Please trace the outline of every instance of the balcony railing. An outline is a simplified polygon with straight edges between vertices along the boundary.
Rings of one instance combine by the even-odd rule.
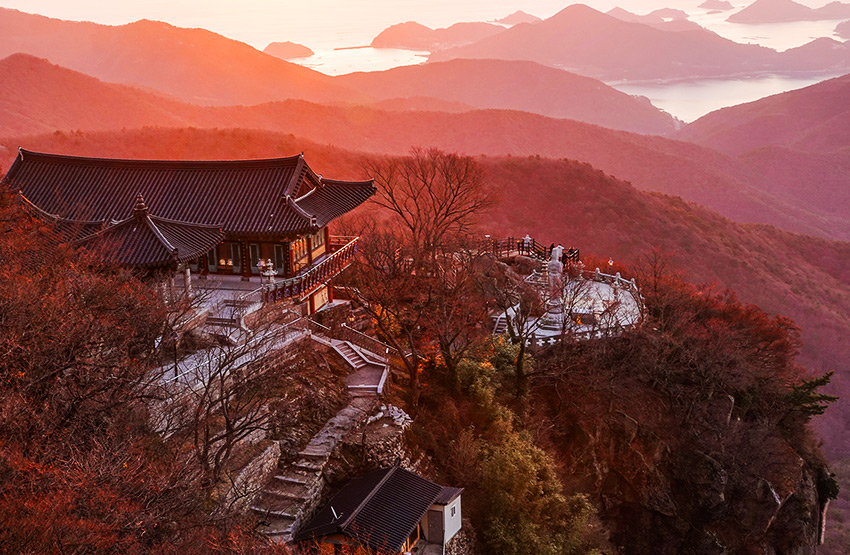
[[[360,237],[349,237],[331,236],[329,244],[332,252],[319,261],[304,269],[294,276],[286,279],[280,279],[273,283],[265,284],[261,287],[262,300],[266,303],[281,301],[285,299],[296,298],[302,300],[325,284],[332,278],[340,273],[350,266],[357,251],[357,244]]]

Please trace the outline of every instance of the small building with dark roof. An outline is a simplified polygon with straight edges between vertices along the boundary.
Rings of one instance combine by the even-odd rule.
[[[461,529],[461,488],[441,486],[398,466],[375,471],[349,481],[294,537],[295,541],[315,541],[322,545],[359,546],[372,553],[384,555],[412,552],[426,544],[438,545],[443,553],[445,546]]]
[[[356,250],[356,238],[331,236],[327,224],[365,202],[376,190],[372,181],[345,181],[324,179],[308,166],[302,155],[276,159],[218,161],[126,160],[56,155],[20,150],[3,182],[19,194],[23,204],[71,234],[67,239],[87,248],[106,245],[105,255],[124,265],[140,268],[190,271],[199,275],[238,276],[247,281],[262,275],[280,277],[281,281],[273,279],[264,294],[267,301],[288,298],[308,302],[308,312],[316,311],[330,299],[329,280],[345,268]]]

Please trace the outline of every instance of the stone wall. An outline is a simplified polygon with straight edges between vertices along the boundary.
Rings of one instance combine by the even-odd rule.
[[[277,441],[272,441],[270,444],[244,466],[229,477],[232,483],[222,498],[223,502],[221,506],[228,510],[242,511],[247,509],[255,498],[261,491],[264,485],[276,468],[280,457],[280,447]]]
[[[445,555],[475,555],[477,551],[474,533],[472,531],[471,523],[468,519],[464,518],[461,530],[446,544]]]

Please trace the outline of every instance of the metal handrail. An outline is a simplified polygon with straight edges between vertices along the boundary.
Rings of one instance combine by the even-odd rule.
[[[289,334],[295,326],[308,318],[300,317],[283,325],[271,332],[262,335],[249,338],[244,344],[235,346],[232,348],[245,350],[230,365],[231,369],[236,369],[252,361],[255,354],[249,350],[262,341],[268,341],[272,344],[275,340],[288,338]],[[222,361],[226,358],[224,350],[204,357],[203,352],[195,353],[199,361],[194,364],[186,365],[181,369],[179,365],[187,360],[178,361],[176,365],[178,369],[177,375],[163,378],[164,383],[177,383],[181,378],[195,375],[198,370]],[[159,370],[165,375],[168,371],[164,365]],[[198,383],[194,383],[189,386],[194,387]]]
[[[528,243],[525,242],[525,238],[510,237],[497,239],[486,237],[481,244],[481,249],[489,251],[500,257],[504,256],[519,255],[530,256],[544,261],[550,259],[552,246],[545,246],[532,237]]]
[[[391,351],[398,354],[397,349],[370,336],[350,327],[344,323],[340,327],[344,332],[344,339],[350,341],[362,348],[377,354],[387,354]],[[361,343],[366,343],[366,345],[360,344]]]

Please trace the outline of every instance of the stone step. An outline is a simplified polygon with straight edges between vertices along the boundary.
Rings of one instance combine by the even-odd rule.
[[[299,459],[294,463],[293,468],[303,471],[308,472],[312,472],[317,473],[323,469],[328,459],[315,460],[305,459]]]
[[[378,395],[376,390],[367,390],[358,389],[354,390],[349,390],[350,396],[353,398],[374,398]]]
[[[309,445],[297,454],[299,457],[316,459],[321,458],[325,459],[329,457],[330,453],[325,449],[318,448],[314,448]]]
[[[306,489],[299,493],[291,492],[282,492],[277,490],[267,489],[263,489],[256,503],[257,506],[279,506],[286,503],[295,504],[305,501]]]
[[[282,482],[301,485],[304,486],[310,481],[310,477],[305,476],[300,474],[295,474],[291,473],[286,475],[275,475],[274,479]]]
[[[288,482],[276,480],[273,480],[268,483],[263,491],[266,492],[281,496],[301,497],[306,494],[309,488],[306,484],[304,484],[293,482]]]
[[[370,364],[382,367],[386,364],[387,361],[385,357],[379,355],[363,348],[355,345],[350,345],[359,356]]]
[[[262,515],[269,515],[277,517],[295,520],[301,505],[288,505],[284,507],[269,507],[263,504],[258,505],[252,505],[249,509]]]
[[[272,515],[266,515],[264,519],[265,523],[258,527],[259,531],[267,536],[280,537],[286,542],[290,539],[293,532],[293,527],[296,521],[295,518]]]

